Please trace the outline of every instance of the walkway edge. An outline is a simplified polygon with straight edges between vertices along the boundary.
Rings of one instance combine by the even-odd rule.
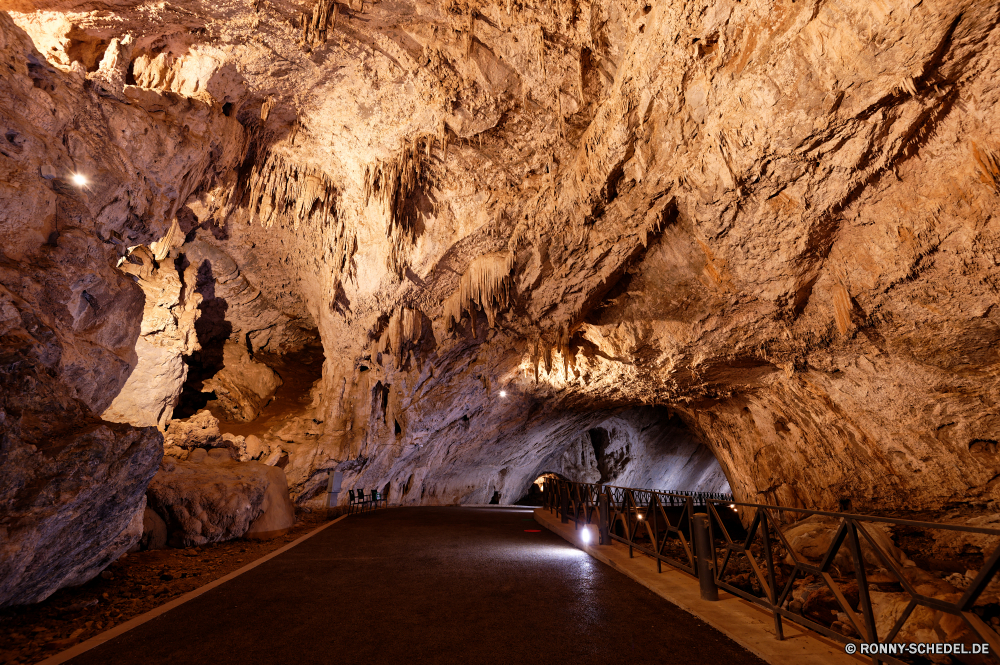
[[[657,573],[654,560],[641,554],[631,559],[625,547],[589,545],[583,543],[573,523],[564,524],[542,507],[533,512],[538,523],[587,553],[593,558],[612,567],[678,607],[697,617],[755,655],[773,665],[799,664],[806,665],[856,665],[867,660],[846,654],[842,646],[789,621],[783,622],[785,638],[782,642],[776,639],[771,615],[744,600],[720,590],[720,600],[715,602],[701,600],[698,580],[665,564],[662,573]],[[596,526],[587,527],[593,539],[597,537]]]
[[[223,584],[281,554],[336,523],[348,516],[343,515],[304,535],[292,542],[250,563],[243,567],[205,585],[189,592],[165,604],[129,620],[55,655],[41,661],[36,665],[58,665],[119,636]]]

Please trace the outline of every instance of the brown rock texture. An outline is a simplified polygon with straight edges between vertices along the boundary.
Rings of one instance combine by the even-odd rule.
[[[232,459],[227,449],[218,448],[210,450],[195,449],[186,462],[164,457],[157,473],[149,484],[148,495],[150,507],[166,521],[169,543],[173,547],[199,546],[244,536],[255,524],[258,532],[280,532],[291,527],[294,520],[283,470],[256,462],[239,462]],[[263,515],[265,521],[256,524]]]
[[[63,350],[54,379],[98,413],[118,399],[129,423],[165,425],[172,391],[237,395],[228,411],[245,419],[261,407],[240,387],[258,383],[248,370],[268,354],[288,354],[318,334],[326,356],[309,403],[258,433],[260,453],[282,461],[296,500],[320,502],[329,472],[343,470],[345,487],[386,488],[391,502],[410,503],[515,501],[541,472],[677,489],[730,488],[739,499],[840,510],[997,508],[1000,378],[1000,125],[997,109],[1000,5],[970,0],[620,2],[383,2],[351,4],[271,0],[243,5],[213,5],[185,0],[153,6],[101,5],[83,0],[16,0],[0,18],[2,52],[15,67],[1,72],[6,144],[0,143],[4,286],[53,332]],[[140,263],[118,263],[147,249],[159,269],[201,296],[193,342],[158,360],[149,352],[146,317],[153,303]],[[135,374],[170,377],[170,391],[121,388]],[[79,191],[66,178],[86,170],[93,183]]]
[[[0,72],[0,201],[0,419],[0,549],[0,605],[36,602],[63,586],[84,583],[137,542],[141,534],[146,487],[162,456],[161,437],[154,429],[104,422],[96,415],[109,408],[137,362],[135,347],[142,317],[143,291],[116,266],[130,244],[150,242],[163,235],[186,187],[183,178],[202,179],[226,164],[225,140],[244,129],[198,100],[136,90],[129,101],[99,95],[76,70],[61,73],[44,59],[6,13],[0,11],[0,49],[5,64]],[[86,173],[89,185],[80,189],[72,184],[73,173]],[[216,163],[208,157],[213,145],[218,147]]]
[[[7,320],[0,338],[0,383],[0,459],[4,460],[0,494],[0,607],[41,601],[61,587],[80,584],[92,578],[137,542],[142,534],[145,489],[162,455],[159,435],[155,429],[101,422],[82,402],[70,395],[68,387],[54,379],[60,355],[52,331],[39,324],[20,329]],[[43,340],[39,343],[24,342],[33,335]]]
[[[267,470],[268,485],[261,508],[261,514],[252,522],[243,536],[252,539],[269,539],[285,534],[295,524],[295,510],[289,496],[286,478],[283,469],[270,465]]]
[[[215,393],[221,406],[232,420],[248,422],[254,420],[273,395],[281,383],[280,377],[265,364],[252,359],[244,345],[226,341],[223,350],[223,364],[221,369],[209,379],[203,382],[203,390],[209,390]]]

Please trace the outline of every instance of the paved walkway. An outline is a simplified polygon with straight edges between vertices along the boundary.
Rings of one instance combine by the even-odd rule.
[[[529,510],[482,508],[392,508],[346,519],[254,569],[70,661],[74,664],[265,664],[552,663],[762,664],[760,660],[714,629],[539,526]]]

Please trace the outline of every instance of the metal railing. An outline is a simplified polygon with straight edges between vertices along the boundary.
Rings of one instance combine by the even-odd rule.
[[[777,640],[784,639],[783,620],[788,620],[840,642],[854,644],[859,653],[875,651],[895,642],[909,619],[919,610],[927,616],[950,615],[951,643],[964,643],[972,662],[1000,662],[1000,638],[988,621],[990,613],[1000,619],[1000,585],[990,587],[991,602],[983,596],[1000,567],[1000,538],[982,553],[983,561],[965,590],[943,591],[940,578],[906,562],[878,524],[923,533],[930,530],[1000,537],[1000,529],[810,510],[740,502],[727,498],[704,498],[699,505],[695,494],[597,485],[550,479],[546,485],[544,505],[565,523],[598,524],[602,545],[616,541],[655,559],[660,573],[664,562],[701,580],[703,598],[714,601],[718,588],[755,604],[772,613]],[[813,579],[812,589],[828,589],[836,620],[828,625],[791,603],[797,580]],[[830,544],[808,557],[791,546],[785,533],[805,518],[822,518]],[[892,587],[897,607],[906,603],[901,613],[882,612],[878,621],[872,588]],[[908,662],[888,653],[869,653],[872,662],[902,665]],[[971,651],[988,644],[988,654],[975,656]],[[705,506],[705,512],[694,513],[695,505]],[[878,568],[878,577],[870,576],[869,570]]]

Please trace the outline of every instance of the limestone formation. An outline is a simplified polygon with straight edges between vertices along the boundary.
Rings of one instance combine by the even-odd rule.
[[[185,287],[183,278],[169,260],[169,246],[162,247],[157,255],[144,246],[137,246],[119,261],[119,270],[135,277],[145,297],[140,335],[134,348],[138,361],[118,395],[101,417],[107,420],[145,426],[154,425],[162,429],[170,420],[177,404],[187,375],[185,357],[200,349],[195,328],[203,297],[189,285]],[[169,239],[178,232],[175,224],[165,238]]]
[[[281,382],[280,377],[266,365],[251,359],[244,345],[226,341],[223,352],[223,366],[213,377],[203,382],[203,390],[214,392],[222,408],[235,420],[248,422],[253,420],[270,399]]]
[[[168,543],[174,547],[196,546],[244,536],[252,527],[256,533],[277,532],[289,528],[293,519],[283,471],[255,462],[236,462],[225,449],[206,450],[198,448],[183,462],[165,456],[158,472],[149,484],[148,497],[150,507],[166,521],[168,533]]]
[[[295,516],[294,507],[289,496],[286,478],[283,470],[275,466],[269,466],[267,470],[268,483],[261,509],[261,513],[251,524],[243,536],[247,538],[260,539],[274,538],[287,532],[295,523]]]
[[[103,433],[99,441],[155,441],[144,425],[159,425],[178,459],[212,445],[171,443],[191,415],[211,407],[234,455],[280,464],[297,505],[321,504],[330,472],[342,471],[345,486],[384,489],[394,504],[514,502],[541,473],[666,489],[730,489],[741,500],[837,510],[997,511],[1000,506],[1000,223],[994,213],[1000,194],[1000,5],[972,0],[622,2],[373,2],[100,4],[89,0],[13,0],[0,18],[0,215],[0,336],[10,363],[41,376],[23,399],[40,411],[52,392]],[[306,396],[265,417],[280,361],[317,339],[325,352],[320,372],[281,386]],[[253,518],[241,507],[229,523],[215,507],[208,522],[185,515],[182,542],[232,536]],[[64,445],[54,419],[38,424],[11,410],[0,426],[37,428],[38,437]],[[131,484],[129,512],[88,528],[111,544],[138,508]],[[18,475],[43,460],[26,452],[3,473]],[[122,458],[147,470],[147,451]],[[99,425],[92,413],[121,424]]]
[[[221,439],[221,433],[219,429],[219,421],[207,410],[201,410],[190,418],[174,420],[170,423],[164,436],[164,444],[165,452],[173,457],[186,456],[188,450],[198,448],[213,448]]]
[[[839,519],[814,515],[799,521],[784,530],[783,535],[792,551],[787,555],[785,563],[793,566],[796,560],[809,565],[819,565],[824,559],[833,542],[840,523]],[[860,535],[861,554],[866,566],[875,569],[885,569],[885,564],[880,555],[886,556],[898,568],[915,566],[895,545],[892,540],[879,525],[869,523],[860,527],[877,545],[879,553],[870,545],[865,535]],[[833,561],[841,573],[849,574],[854,571],[853,559],[849,547],[841,546],[836,552]]]
[[[166,524],[163,519],[153,510],[148,507],[144,510],[143,519],[143,531],[139,543],[133,548],[142,550],[163,549],[166,547],[168,534]]]

